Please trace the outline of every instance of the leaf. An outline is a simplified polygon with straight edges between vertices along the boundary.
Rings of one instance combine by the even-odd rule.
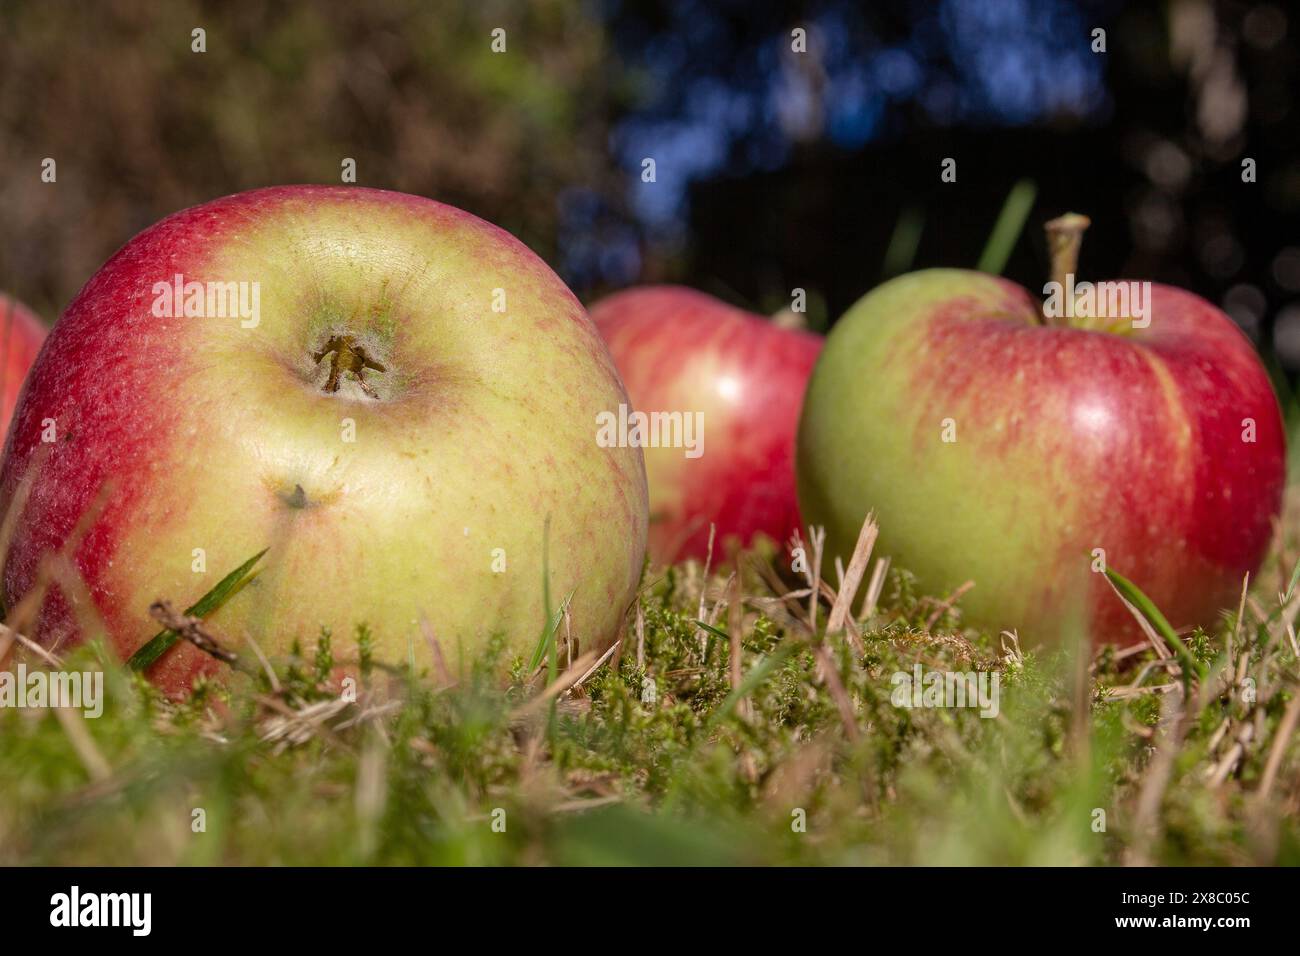
[[[263,549],[220,580],[217,584],[184,612],[186,616],[205,618],[217,610],[253,576],[252,568],[270,549]],[[163,629],[134,653],[128,661],[128,666],[134,670],[142,672],[150,667],[181,638],[175,630]]]

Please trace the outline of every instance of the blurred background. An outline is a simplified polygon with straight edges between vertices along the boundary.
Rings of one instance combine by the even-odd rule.
[[[1042,222],[1070,208],[1093,217],[1079,269],[1084,278],[1148,278],[1183,285],[1224,306],[1288,379],[1300,372],[1300,59],[1300,9],[1282,4],[1195,0],[1127,4],[1112,0],[891,0],[777,3],[766,0],[530,2],[415,0],[310,3],[0,0],[0,211],[0,285],[52,321],[103,261],[138,231],[176,209],[251,187],[290,182],[339,183],[343,159],[355,158],[358,184],[421,194],[461,206],[512,231],[544,257],[585,301],[634,282],[681,281],[762,313],[788,307],[792,288],[807,290],[809,325],[821,329],[888,274],[928,265],[976,266],[1012,186],[1036,198],[1003,272],[1037,290],[1047,278]],[[943,159],[956,159],[956,182],[940,181]],[[44,159],[57,162],[57,181],[41,182]],[[1242,181],[1246,159],[1254,160],[1254,182]],[[492,49],[497,29],[504,30],[504,53]],[[654,159],[654,182],[645,182],[645,159]],[[201,27],[207,52],[192,50]]]

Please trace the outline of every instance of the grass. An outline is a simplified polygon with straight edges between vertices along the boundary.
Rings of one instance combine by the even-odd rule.
[[[792,592],[775,577],[770,552],[752,551],[710,573],[692,563],[647,578],[620,647],[604,661],[568,661],[558,617],[549,620],[535,654],[508,661],[500,641],[469,662],[430,643],[399,669],[374,664],[365,627],[346,643],[327,633],[289,659],[233,678],[230,686],[203,685],[183,704],[170,703],[94,643],[72,653],[63,669],[104,668],[106,712],[94,721],[68,711],[0,709],[0,864],[1300,864],[1300,750],[1294,542],[1287,535],[1246,600],[1210,631],[1170,636],[1154,621],[1151,642],[1133,652],[1021,648],[1014,637],[962,627],[959,600],[920,594],[905,569],[867,575],[870,540],[845,574],[847,601],[825,584],[811,629],[810,586]],[[999,714],[985,719],[972,707],[898,707],[894,674],[912,674],[919,663],[925,672],[995,672],[1000,682]],[[330,674],[349,663],[360,678],[355,701],[341,697]]]

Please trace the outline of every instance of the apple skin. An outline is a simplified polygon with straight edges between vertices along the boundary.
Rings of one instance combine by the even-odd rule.
[[[715,556],[721,556],[728,541],[749,545],[759,533],[781,543],[801,526],[794,486],[794,440],[804,388],[822,345],[822,337],[800,330],[781,328],[765,318],[728,305],[708,295],[680,286],[644,286],[616,293],[591,306],[592,317],[609,346],[636,411],[703,412],[704,454],[692,459],[680,448],[645,448],[651,515],[649,546],[652,560],[661,564],[708,555],[710,522],[715,526]]]
[[[1082,624],[1096,643],[1131,643],[1140,633],[1102,574],[1092,573],[1093,549],[1103,548],[1107,565],[1140,586],[1176,627],[1212,623],[1218,610],[1237,603],[1244,575],[1259,568],[1279,516],[1285,479],[1284,431],[1276,397],[1251,344],[1222,312],[1185,290],[1152,284],[1149,327],[1122,335],[1038,324],[1038,302],[1016,284],[976,272],[936,268],[891,280],[865,296],[834,326],[809,386],[799,432],[797,460],[800,503],[807,521],[827,528],[827,555],[848,559],[865,515],[874,508],[881,528],[876,553],[889,554],[930,593],[943,594],[971,579],[975,587],[960,600],[964,622],[996,629],[1018,628],[1027,639],[1054,640]],[[956,442],[942,442],[944,419],[955,421]],[[1255,443],[1242,441],[1247,417],[1255,421]]]
[[[15,299],[0,292],[0,433],[6,433],[27,374],[47,334],[45,328],[35,314]]]
[[[609,353],[578,300],[544,263],[511,235],[463,211],[415,196],[353,187],[286,186],[250,191],[179,212],[137,235],[90,280],[55,327],[31,373],[0,471],[0,511],[22,508],[4,566],[4,596],[10,609],[36,586],[42,558],[69,543],[88,597],[62,587],[43,600],[37,633],[43,644],[64,646],[100,626],[124,659],[159,630],[147,615],[151,602],[164,597],[183,609],[253,554],[269,547],[259,574],[208,620],[239,651],[251,636],[268,655],[285,654],[296,637],[310,650],[323,626],[331,629],[339,659],[346,659],[359,623],[372,629],[377,662],[429,664],[420,622],[426,618],[454,670],[500,633],[512,652],[530,653],[543,627],[543,536],[548,514],[550,591],[554,607],[572,591],[571,630],[585,652],[614,640],[640,579],[648,518],[644,467],[639,449],[598,447],[596,415],[627,400]],[[154,285],[179,273],[189,280],[260,282],[260,324],[245,329],[238,318],[157,318]],[[337,332],[356,333],[388,372],[368,372],[375,399],[345,374],[335,393],[323,389],[333,358],[317,364],[312,355]],[[216,673],[220,664],[182,643],[151,668],[150,677],[168,693],[184,693],[199,673]],[[43,420],[57,422],[57,442],[42,444]],[[506,310],[493,312],[495,290],[504,290]],[[207,571],[195,573],[197,549],[202,549]],[[85,538],[71,538],[85,519]]]

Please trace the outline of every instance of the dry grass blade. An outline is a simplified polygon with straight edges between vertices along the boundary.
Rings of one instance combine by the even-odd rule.
[[[732,576],[729,603],[728,634],[729,665],[728,669],[729,683],[733,693],[741,686],[743,678],[741,630],[743,626],[743,618],[740,589],[740,577],[739,570]],[[737,711],[742,720],[749,722],[753,715],[747,699],[738,702]]]
[[[26,509],[26,505],[37,477],[41,472],[53,445],[42,443],[34,453],[26,470],[19,482],[0,522],[0,571],[7,562],[8,555],[17,523]]]
[[[1130,866],[1144,866],[1150,863],[1149,847],[1156,841],[1160,805],[1173,772],[1174,763],[1181,748],[1190,722],[1187,718],[1183,699],[1177,695],[1169,695],[1161,708],[1167,730],[1158,743],[1156,753],[1144,774],[1138,794],[1134,820],[1134,835],[1125,857],[1125,863]]]
[[[1289,704],[1275,735],[1257,793],[1259,799],[1267,798],[1276,780],[1286,748],[1300,721],[1300,696],[1296,696]]]
[[[1172,652],[1156,632],[1152,624],[1138,607],[1127,599],[1116,585],[1114,581],[1107,577],[1108,582],[1117,596],[1123,603],[1137,622],[1148,642],[1158,657],[1162,659],[1173,657]]]
[[[927,632],[933,629],[942,616],[954,607],[958,600],[974,587],[975,581],[967,580],[952,592],[931,614],[927,619],[925,626]]]
[[[49,587],[54,584],[59,560],[71,562],[85,537],[96,523],[106,507],[111,496],[113,486],[107,482],[101,485],[91,504],[80,517],[74,527],[57,552],[45,554],[40,562],[35,583],[7,613],[6,622],[19,632],[28,630],[35,624],[39,610],[44,604]],[[11,508],[10,515],[16,511]]]
[[[354,802],[357,825],[359,847],[362,857],[370,857],[377,845],[379,828],[387,800],[388,792],[386,769],[387,761],[387,751],[379,734],[371,732],[360,754],[356,778]]]
[[[860,609],[857,616],[859,621],[866,623],[874,615],[882,594],[891,558],[884,556],[876,560]]]
[[[821,571],[825,540],[825,529],[821,527],[809,527],[810,545],[812,549],[811,562],[805,561],[807,582],[810,589],[808,612],[808,622],[810,633],[817,634],[817,615],[820,593]]]
[[[1239,728],[1232,745],[1225,756],[1218,763],[1208,770],[1207,777],[1209,787],[1216,788],[1222,784],[1238,765],[1254,736],[1254,723],[1243,723]]]
[[[81,712],[73,708],[55,707],[54,712],[78,758],[92,780],[101,782],[109,778],[112,773],[110,765],[99,750],[92,737]]]
[[[799,602],[799,598],[805,596],[810,592],[807,588],[792,592],[787,591],[785,584],[767,562],[753,557],[750,561],[751,567],[757,572],[777,600],[781,601],[790,616],[790,620],[802,626],[806,623],[803,613],[803,609]]]
[[[1248,573],[1244,576],[1237,616],[1232,629],[1228,634],[1227,641],[1227,653],[1229,658],[1233,657],[1235,646],[1239,643],[1242,624],[1244,617],[1249,587],[1250,574]]]
[[[4,624],[0,624],[0,642],[6,643],[0,643],[0,662],[4,661],[8,652],[15,643],[35,654],[52,667],[60,667],[62,663],[58,656],[50,652],[33,640]]]
[[[1297,640],[1295,629],[1295,623],[1297,615],[1300,611],[1300,592],[1294,592],[1289,596],[1280,596],[1279,601],[1281,608],[1278,623],[1270,632],[1275,639],[1279,638],[1281,634],[1285,634],[1291,647],[1293,654],[1300,660],[1300,644]],[[1296,567],[1300,571],[1300,563]]]
[[[643,672],[645,668],[645,628],[644,609],[642,600],[639,595],[636,601],[635,628],[637,647],[636,659],[638,670]]]
[[[835,634],[844,630],[852,602],[856,595],[870,559],[879,530],[873,513],[869,513],[862,526],[848,567],[845,573],[831,610],[827,628],[828,634]]]
[[[65,595],[76,617],[82,635],[107,635],[109,631],[106,623],[100,614],[84,578],[74,562],[68,555],[61,552],[50,556],[49,571],[52,581]]]
[[[421,613],[419,620],[420,629],[430,649],[435,671],[441,686],[445,688],[453,686],[456,682],[452,677],[446,662],[442,647],[435,634],[432,625],[425,614]]]
[[[511,720],[519,720],[533,715],[548,704],[550,700],[556,698],[585,678],[588,670],[599,658],[595,651],[584,654],[574,661],[574,665],[563,673],[551,684],[530,700],[514,709],[510,714]],[[612,653],[612,648],[605,653]]]
[[[835,703],[843,727],[850,740],[856,742],[860,737],[855,713],[852,701],[839,675],[827,646],[823,643],[816,648],[815,655],[818,665],[818,673]]]
[[[1124,687],[1110,688],[1105,691],[1106,700],[1124,700],[1147,695],[1158,694],[1164,694],[1180,690],[1182,685],[1175,682],[1141,687]]]
[[[557,803],[548,808],[548,812],[553,814],[576,813],[585,812],[594,809],[624,802],[625,798],[621,795],[610,795],[599,797],[570,800]]]
[[[621,648],[622,642],[622,638],[618,638],[571,686],[575,689],[579,687],[588,679],[616,653]]]
[[[716,526],[711,523],[710,528],[705,561],[703,569],[703,580],[701,586],[698,614],[698,619],[705,619],[706,592],[713,554]]]
[[[287,744],[300,745],[307,742],[322,732],[333,733],[327,722],[354,704],[340,697],[316,702],[295,708],[276,698],[263,696],[257,699],[261,705],[274,712],[274,716],[266,719],[261,725],[261,740],[268,742],[276,741]]]
[[[269,685],[273,693],[277,695],[282,694],[282,687],[274,669],[258,643],[250,634],[246,634],[246,641],[253,651],[268,678]]]

